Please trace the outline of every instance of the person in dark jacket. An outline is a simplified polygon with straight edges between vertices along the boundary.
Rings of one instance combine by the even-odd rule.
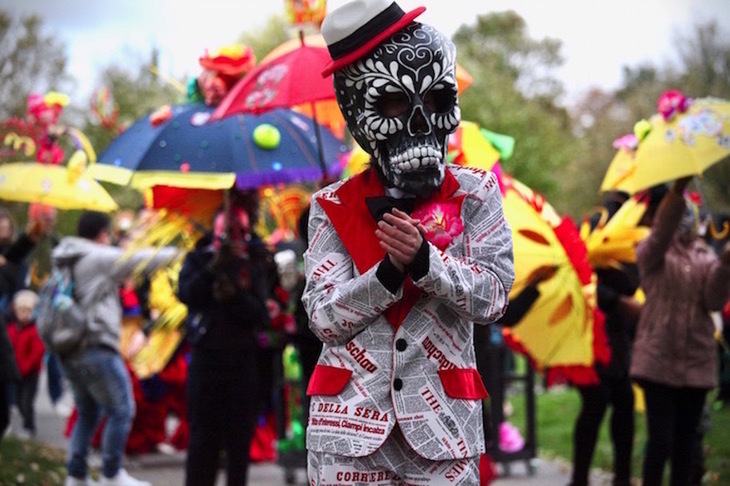
[[[629,377],[630,351],[641,305],[634,297],[640,283],[637,265],[629,262],[621,262],[619,267],[596,268],[598,307],[606,317],[605,328],[612,357],[607,365],[596,363],[596,370],[599,380],[599,384],[577,386],[581,399],[581,409],[575,424],[573,436],[573,466],[571,486],[586,486],[601,424],[608,408],[612,408],[609,427],[614,456],[613,471],[613,486],[629,486],[631,478],[631,460],[635,425],[634,418],[634,391]],[[625,193],[616,192],[607,194],[603,205],[609,220],[629,197]],[[650,191],[646,213],[653,213],[666,190],[660,185]],[[593,227],[598,223],[598,216],[590,220]]]
[[[19,288],[19,266],[43,233],[43,227],[37,224],[29,227],[28,231],[15,238],[15,222],[7,208],[0,207],[0,439],[1,439],[10,422],[10,398],[8,394],[10,384],[20,379],[20,373],[16,361],[13,347],[8,335],[6,324],[6,310],[12,297]]]
[[[232,204],[228,216],[224,210],[216,215],[213,233],[203,237],[186,257],[179,276],[178,297],[188,308],[188,338],[192,345],[192,355],[188,371],[187,392],[190,435],[186,465],[186,484],[190,486],[215,485],[222,451],[226,454],[227,485],[245,485],[247,481],[250,445],[256,422],[259,402],[258,332],[267,324],[268,314],[265,303],[269,286],[267,279],[270,254],[263,243],[250,229],[250,216],[243,207]]]
[[[0,311],[5,315],[9,309],[10,300],[17,290],[22,289],[22,265],[24,260],[34,248],[37,242],[44,236],[46,230],[42,221],[35,221],[29,222],[27,229],[16,237],[16,224],[7,208],[0,207]]]
[[[20,374],[15,357],[13,346],[9,338],[4,316],[0,313],[0,441],[1,441],[10,422],[10,405],[8,393],[11,384],[20,380]]]

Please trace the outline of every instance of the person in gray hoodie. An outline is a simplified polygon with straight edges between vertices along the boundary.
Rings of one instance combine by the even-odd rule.
[[[150,484],[131,477],[122,466],[123,453],[135,413],[135,406],[130,377],[119,349],[122,311],[118,290],[120,283],[141,266],[149,273],[183,255],[176,247],[142,249],[132,253],[111,245],[109,217],[104,213],[89,211],[80,216],[76,236],[64,237],[52,253],[53,265],[72,264],[76,299],[87,312],[88,326],[84,346],[78,351],[62,356],[62,366],[71,386],[78,415],[78,419],[71,434],[67,462],[66,486],[89,485],[87,457],[92,438],[103,413],[107,418],[102,438],[102,472],[100,485],[142,486]]]

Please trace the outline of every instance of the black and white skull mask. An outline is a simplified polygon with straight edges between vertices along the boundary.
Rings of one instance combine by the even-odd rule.
[[[336,72],[334,76],[334,85],[339,106],[353,136],[360,146],[371,155],[374,166],[388,185],[416,195],[427,195],[440,186],[444,178],[448,135],[455,131],[460,121],[456,76],[456,50],[452,42],[431,26],[414,22],[381,44],[366,56]]]

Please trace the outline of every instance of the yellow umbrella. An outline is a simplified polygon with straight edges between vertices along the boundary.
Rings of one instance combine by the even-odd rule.
[[[600,188],[601,191],[618,190],[633,194],[655,185],[687,176],[699,176],[709,167],[730,155],[730,101],[711,97],[692,100],[683,97],[678,91],[666,92],[659,100],[659,113],[653,115],[648,121],[643,120],[635,125],[634,133],[621,138],[614,143],[618,150],[608,169]],[[667,100],[676,102],[667,109]]]
[[[505,329],[506,340],[512,344],[517,342],[522,351],[529,356],[538,369],[589,367],[595,362],[594,329],[597,304],[596,299],[596,278],[588,262],[586,249],[573,222],[568,218],[561,218],[550,204],[541,196],[528,187],[506,174],[502,174],[503,196],[503,205],[505,216],[512,228],[516,279],[511,294],[512,299],[524,289],[529,275],[539,267],[549,265],[557,269],[553,277],[539,284],[540,296],[516,327]]]
[[[70,161],[68,166],[43,164],[36,162],[16,162],[0,165],[0,199],[24,202],[36,202],[62,209],[81,209],[110,212],[118,209],[118,205],[105,189],[85,172],[85,160],[81,161],[75,154]]]

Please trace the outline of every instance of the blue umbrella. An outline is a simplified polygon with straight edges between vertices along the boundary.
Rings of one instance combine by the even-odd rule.
[[[172,117],[156,127],[151,124],[148,116],[141,118],[110,143],[100,155],[92,173],[97,179],[143,187],[158,185],[211,189],[231,188],[234,182],[239,189],[248,189],[270,184],[315,182],[323,176],[315,125],[311,118],[289,109],[277,109],[259,114],[240,114],[213,121],[209,120],[215,109],[199,103],[172,106]],[[338,176],[342,169],[341,158],[349,152],[348,146],[325,127],[319,127],[327,174]]]

